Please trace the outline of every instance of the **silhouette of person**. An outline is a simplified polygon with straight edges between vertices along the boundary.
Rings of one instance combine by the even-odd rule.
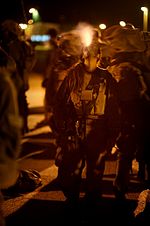
[[[54,119],[58,135],[58,151],[55,163],[58,167],[58,179],[63,192],[69,202],[74,202],[78,201],[80,193],[80,187],[82,171],[86,164],[86,191],[85,199],[94,202],[98,201],[101,196],[101,187],[102,179],[105,167],[105,162],[107,154],[110,153],[118,135],[119,127],[119,111],[116,90],[116,82],[108,72],[99,68],[98,65],[100,53],[99,42],[94,40],[91,45],[84,49],[81,61],[73,66],[66,76],[57,92],[54,107]]]
[[[8,56],[4,50],[0,46],[0,144],[1,148],[0,155],[0,224],[1,226],[5,225],[5,220],[2,214],[2,208],[3,196],[1,190],[6,189],[15,184],[16,181],[19,175],[18,165],[16,161],[20,153],[20,143],[21,135],[22,121],[19,112],[18,106],[17,91],[12,78],[13,74],[12,72],[16,69],[16,65],[12,58]]]
[[[28,115],[28,105],[27,101],[26,92],[29,88],[28,77],[28,73],[32,67],[32,63],[34,62],[34,51],[32,47],[29,42],[25,40],[24,34],[20,27],[18,23],[13,20],[5,20],[5,21],[1,23],[1,44],[3,48],[14,60],[16,64],[16,69],[14,78],[15,84],[17,88],[18,96],[19,109],[20,113],[22,116],[23,120],[23,124],[22,133],[28,132],[28,123],[27,119]]]

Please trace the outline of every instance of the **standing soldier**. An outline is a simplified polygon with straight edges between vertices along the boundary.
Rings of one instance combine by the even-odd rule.
[[[2,213],[2,208],[3,196],[1,190],[6,189],[10,187],[15,184],[17,179],[19,175],[19,168],[17,160],[20,154],[21,131],[22,122],[21,118],[19,114],[18,106],[17,95],[16,89],[12,77],[12,73],[15,71],[16,67],[15,63],[12,58],[8,56],[4,50],[0,46],[0,225],[3,226],[5,225],[5,221],[4,217]]]
[[[122,201],[126,198],[125,196],[128,191],[128,187],[130,179],[130,172],[132,168],[132,162],[137,156],[143,156],[143,144],[144,124],[143,115],[144,111],[142,105],[143,107],[143,99],[145,99],[147,88],[144,79],[142,75],[142,59],[143,53],[146,48],[145,44],[138,29],[130,26],[124,27],[124,28],[118,25],[114,25],[104,31],[103,36],[103,41],[108,45],[103,46],[102,53],[103,59],[107,57],[109,60],[107,70],[110,72],[117,82],[118,96],[121,115],[121,130],[120,135],[117,141],[118,151],[117,166],[116,173],[116,177],[114,183],[114,188],[115,194],[117,199]]]
[[[50,67],[50,64],[49,66],[50,72],[51,72],[47,78],[47,80],[45,90],[45,114],[46,120],[52,129],[53,127],[53,132],[54,132],[53,115],[53,108],[55,101],[55,97],[58,90],[62,82],[68,73],[69,70],[79,61],[81,56],[82,48],[81,40],[78,34],[77,34],[73,31],[71,31],[60,34],[60,35],[58,43],[57,50],[55,48],[55,62],[53,59],[53,62]]]
[[[116,92],[116,82],[108,72],[97,67],[100,54],[99,42],[95,41],[87,47],[83,53],[82,60],[71,69],[63,81],[56,95],[54,110],[54,115],[55,123],[58,134],[58,139],[59,151],[56,157],[56,164],[58,167],[58,178],[62,189],[68,201],[77,201],[79,198],[81,177],[82,171],[86,162],[86,199],[92,201],[96,201],[100,196],[101,183],[105,167],[105,160],[107,155],[111,150],[115,142],[118,135],[119,127],[119,111]]]
[[[1,25],[1,42],[2,46],[8,54],[12,57],[16,64],[16,70],[13,77],[17,89],[18,95],[18,97],[19,111],[23,119],[23,124],[22,133],[28,132],[28,124],[27,120],[28,116],[28,105],[27,101],[26,92],[29,88],[28,78],[28,74],[31,70],[33,66],[34,60],[34,51],[31,45],[28,41],[25,40],[23,31],[20,28],[18,23],[12,20],[5,20]]]

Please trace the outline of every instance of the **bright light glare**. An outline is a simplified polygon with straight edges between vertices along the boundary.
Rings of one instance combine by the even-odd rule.
[[[120,26],[125,27],[126,25],[127,24],[123,21],[121,21],[119,22]]]
[[[45,42],[50,40],[50,36],[48,35],[32,35],[31,37],[31,41],[34,42]]]
[[[29,13],[33,14],[31,13],[36,13],[37,10],[34,8],[31,8],[29,9]]]
[[[101,24],[100,23],[99,28],[103,30],[106,29],[106,25],[105,24]]]
[[[82,29],[84,30],[81,31],[82,40],[85,46],[89,46],[91,44],[92,40],[92,31],[90,27],[86,27]]]
[[[84,47],[88,47],[91,43],[93,38],[93,27],[91,25],[84,23],[79,23],[77,27],[76,26],[76,31],[78,32],[80,37],[81,37],[82,42],[84,46]]]
[[[144,12],[148,12],[148,8],[146,7],[141,7],[141,10]]]
[[[143,30],[146,31],[148,30],[148,8],[146,7],[141,7],[141,9],[143,12]]]
[[[21,29],[25,30],[27,28],[27,24],[20,23],[19,25]]]
[[[29,26],[30,25],[33,24],[33,20],[31,19],[29,20],[28,21]]]

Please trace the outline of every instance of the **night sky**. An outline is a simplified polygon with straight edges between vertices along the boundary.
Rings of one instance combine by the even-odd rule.
[[[109,26],[117,23],[121,20],[131,23],[136,27],[142,28],[143,20],[143,12],[140,10],[141,6],[146,6],[150,8],[150,0],[128,0],[124,1],[120,0],[90,0],[92,1],[86,0],[27,0],[14,0],[10,1],[6,0],[0,4],[4,4],[0,7],[0,20],[2,21],[5,19],[14,19],[20,22],[24,22],[28,20],[31,16],[28,12],[29,8],[34,7],[38,9],[42,21],[48,22],[65,23],[77,24],[79,22],[88,22],[94,24],[105,23]]]

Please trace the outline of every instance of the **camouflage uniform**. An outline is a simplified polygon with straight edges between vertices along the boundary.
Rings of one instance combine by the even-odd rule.
[[[118,25],[115,25],[105,30],[102,37],[103,42],[105,42],[101,49],[103,59],[109,59],[108,64],[107,70],[110,72],[117,82],[118,95],[121,114],[121,129],[120,136],[117,141],[117,144],[119,149],[117,162],[116,177],[114,183],[114,187],[115,193],[117,198],[125,200],[125,195],[128,190],[128,188],[130,177],[130,171],[132,168],[132,160],[137,157],[137,154],[143,158],[143,146],[144,138],[143,140],[144,128],[144,115],[143,100],[148,97],[147,94],[147,87],[143,73],[142,69],[144,65],[143,57],[146,49],[146,44],[143,39],[142,34],[139,30],[131,26],[122,27]]]
[[[58,144],[60,147],[56,160],[56,164],[59,168],[58,173],[58,178],[60,179],[61,187],[67,198],[78,198],[79,196],[82,171],[86,163],[86,178],[87,184],[85,193],[93,198],[99,196],[102,177],[104,172],[106,155],[109,153],[115,142],[119,129],[119,113],[116,90],[116,82],[108,72],[97,67],[91,72],[86,72],[85,63],[81,62],[73,67],[65,78],[57,93],[54,109],[54,114],[55,124],[58,134]]]

